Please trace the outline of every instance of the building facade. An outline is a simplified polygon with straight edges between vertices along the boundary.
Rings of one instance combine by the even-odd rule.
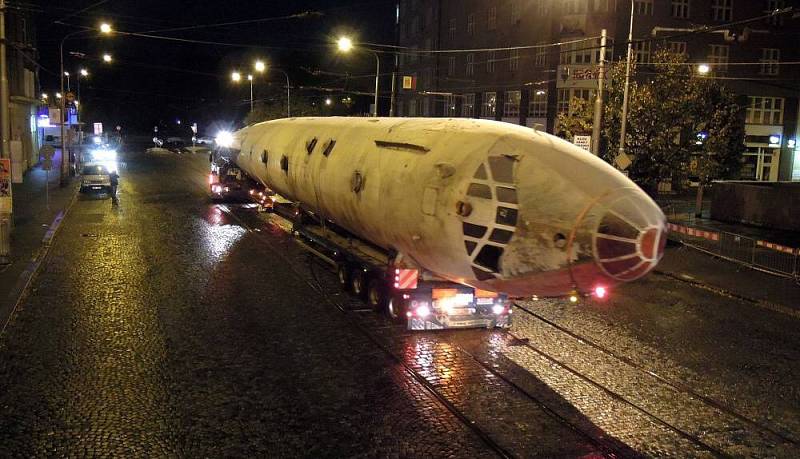
[[[599,37],[603,28],[608,34],[607,62],[624,60],[632,5],[633,9],[634,56],[641,67],[646,67],[659,47],[686,54],[691,62],[709,64],[713,76],[741,95],[746,104],[746,150],[741,178],[753,180],[800,180],[800,153],[797,149],[799,69],[800,49],[793,41],[800,29],[800,20],[792,18],[792,13],[766,18],[767,12],[798,5],[798,0],[590,0],[401,0],[399,12],[399,77],[412,77],[413,87],[398,90],[396,113],[400,116],[451,116],[493,119],[553,131],[558,112],[568,111],[571,98],[593,99],[598,87]],[[714,31],[698,33],[697,28],[713,25]]]
[[[12,160],[12,171],[15,183],[20,181],[23,173],[38,162],[37,110],[39,103],[36,97],[37,76],[36,67],[37,56],[34,20],[32,13],[22,9],[9,8],[5,12],[9,94],[10,149],[9,154]]]

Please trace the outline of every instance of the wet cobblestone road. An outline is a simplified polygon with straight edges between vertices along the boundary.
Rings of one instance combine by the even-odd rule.
[[[29,293],[0,342],[0,456],[235,457],[581,457],[585,456],[758,457],[796,457],[799,426],[796,388],[798,345],[794,320],[659,277],[620,290],[620,299],[601,305],[574,305],[549,301],[522,304],[545,319],[630,359],[630,365],[518,309],[511,333],[474,330],[437,333],[411,333],[390,324],[338,290],[334,274],[294,244],[277,217],[209,203],[204,190],[208,164],[203,157],[138,154],[123,168],[119,208],[103,197],[83,197],[74,205]],[[729,412],[667,385],[632,364],[672,381],[679,381],[721,404]]]

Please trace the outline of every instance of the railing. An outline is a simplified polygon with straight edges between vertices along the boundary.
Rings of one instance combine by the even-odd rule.
[[[697,224],[690,219],[684,223],[681,218],[687,216],[678,214],[668,206],[663,209],[670,221],[681,221],[681,223],[669,223],[669,238],[692,248],[762,271],[800,281],[800,249],[786,246],[759,239],[733,233],[705,227]]]

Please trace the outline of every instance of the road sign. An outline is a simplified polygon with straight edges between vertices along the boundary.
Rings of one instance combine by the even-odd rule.
[[[624,171],[632,164],[632,161],[628,155],[624,153],[619,153],[614,159],[614,161],[619,170]]]
[[[94,122],[96,123],[93,123],[94,130],[94,134],[97,135],[101,135],[103,132],[103,127],[102,123],[98,122]]]
[[[573,141],[574,145],[575,145],[590,152],[591,149],[591,136],[581,135],[575,135]]]
[[[51,160],[55,152],[55,148],[53,146],[49,145],[43,145],[40,149],[40,156],[45,158],[47,160]]]

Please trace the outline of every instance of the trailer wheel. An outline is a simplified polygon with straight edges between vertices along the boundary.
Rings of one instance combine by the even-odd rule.
[[[337,276],[340,287],[344,290],[346,290],[350,284],[350,272],[348,267],[345,263],[340,263],[337,268]]]
[[[350,280],[351,289],[354,294],[359,297],[363,298],[366,290],[365,285],[366,277],[364,271],[360,268],[357,267],[352,270]]]
[[[404,308],[400,302],[396,300],[393,296],[389,296],[386,300],[384,309],[387,316],[391,321],[398,323],[405,319],[404,315],[405,313]]]
[[[387,302],[383,282],[379,279],[371,279],[367,292],[367,301],[370,307],[376,312],[380,312],[386,309]]]

